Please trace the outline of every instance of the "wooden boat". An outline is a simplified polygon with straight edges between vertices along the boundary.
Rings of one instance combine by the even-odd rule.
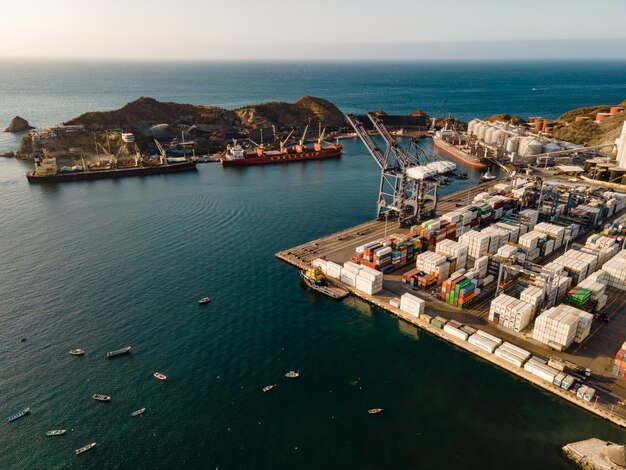
[[[92,399],[97,400],[95,401],[107,402],[111,401],[111,397],[106,395],[98,394],[94,394],[93,396],[92,394]]]
[[[116,357],[116,356],[124,354],[129,353],[131,349],[131,346],[130,346],[116,350],[108,352],[106,356],[108,358]]]
[[[85,351],[79,348],[77,348],[69,351],[69,354],[72,355],[77,356],[84,355],[85,353]]]
[[[377,414],[383,411],[383,409],[381,408],[372,408],[374,409],[369,409],[368,412],[370,414]]]
[[[268,385],[264,387],[263,387],[262,391],[265,392],[267,392],[274,388],[275,385]]]
[[[156,378],[160,380],[165,381],[167,378],[168,377],[159,372],[156,372],[152,375]]]
[[[64,429],[59,429],[57,430],[51,430],[46,432],[46,436],[58,436],[62,435],[66,433],[66,430]]]
[[[131,413],[131,417],[135,417],[139,416],[145,412],[146,408],[141,408]]]
[[[290,378],[298,378],[300,374],[299,375],[299,371],[290,371],[285,374],[285,377]]]
[[[30,409],[31,408],[27,407],[23,409],[22,409],[11,415],[7,417],[7,421],[10,422],[14,421],[24,416],[29,413],[30,413]]]
[[[80,448],[75,450],[75,454],[78,455],[91,449],[97,445],[96,441],[86,445]]]

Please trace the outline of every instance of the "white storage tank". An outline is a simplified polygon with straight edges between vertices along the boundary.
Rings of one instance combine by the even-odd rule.
[[[517,137],[509,137],[507,141],[506,142],[506,151],[512,153],[517,152],[519,145],[519,141],[521,140]]]
[[[505,136],[505,132],[501,129],[495,129],[492,134],[491,137],[491,141],[490,143],[494,145],[502,145],[504,144]]]
[[[492,136],[496,129],[494,126],[489,125],[486,129],[485,132],[484,137],[484,141],[489,144],[491,144],[492,140]]]
[[[468,124],[468,135],[474,135],[476,125],[480,123],[481,122],[477,119],[475,118],[471,120],[470,120]]]
[[[487,131],[489,127],[487,124],[482,123],[478,126],[477,133],[477,138],[480,140],[484,140],[486,131]]]
[[[529,155],[537,155],[541,153],[544,145],[541,141],[533,140],[528,143],[528,149]]]
[[[560,146],[558,144],[554,143],[545,143],[542,148],[542,153],[546,153],[555,152],[562,150]]]

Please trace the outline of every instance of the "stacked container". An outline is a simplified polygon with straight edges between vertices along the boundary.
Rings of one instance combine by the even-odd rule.
[[[450,320],[444,325],[443,330],[453,336],[463,341],[467,341],[469,334],[461,329],[461,324],[453,320]]]
[[[554,381],[559,371],[556,370],[545,364],[542,364],[536,361],[529,361],[524,364],[524,369],[534,375],[550,383],[554,383]]]
[[[529,304],[532,308],[532,317],[534,317],[542,303],[544,295],[544,292],[542,288],[535,286],[529,286],[521,292],[520,296],[520,300]]]
[[[356,287],[356,280],[357,276],[362,268],[363,267],[355,263],[349,261],[349,262],[344,263],[341,273],[340,280],[346,284],[352,287]]]
[[[445,240],[438,243],[435,250],[437,253],[456,260],[455,267],[456,265],[456,269],[464,268],[466,267],[468,250],[467,246],[462,245],[458,242],[451,240]]]
[[[336,279],[340,279],[341,278],[342,266],[338,264],[331,261],[327,261],[326,264],[326,272],[325,274],[329,277]]]
[[[608,285],[614,287],[624,290],[626,290],[626,250],[622,250],[616,254],[613,258],[608,261],[602,266],[602,270],[606,272],[606,276]]]
[[[574,341],[578,332],[579,314],[580,310],[574,308],[566,305],[558,305],[560,306],[550,308],[537,317],[533,332],[533,339],[554,348],[558,350],[566,350]]]
[[[518,332],[524,330],[528,325],[532,319],[533,315],[533,307],[528,303],[502,293],[491,302],[489,317],[490,321],[503,327],[513,329]]]
[[[445,256],[430,252],[424,252],[416,257],[416,267],[417,269],[426,273],[437,275],[437,282],[441,283],[449,277],[450,271],[450,264]]]
[[[460,276],[455,278],[451,278],[447,280],[442,284],[441,297],[446,303],[453,306],[463,308],[469,306],[470,302],[476,295],[478,291],[474,280],[465,275]]]
[[[493,355],[495,349],[501,344],[491,339],[479,334],[477,333],[472,335],[468,338],[468,342],[481,349]]]
[[[489,263],[489,256],[483,256],[476,259],[473,267],[473,271],[477,273],[479,278],[484,278],[487,274]]]
[[[479,258],[489,252],[489,249],[491,238],[489,234],[485,234],[472,230],[462,235],[459,240],[460,244],[467,247],[468,249],[467,265],[473,265],[476,259]]]
[[[613,374],[621,378],[626,378],[626,342],[624,342],[621,347],[616,353],[612,370]]]
[[[518,367],[522,367],[531,355],[531,353],[516,346],[507,342],[505,342],[495,350],[495,355],[503,360],[512,364]]]
[[[425,305],[425,301],[420,298],[409,293],[404,293],[400,298],[400,310],[401,310],[413,316],[417,317],[424,312]]]
[[[534,228],[534,230],[548,235],[550,239],[554,240],[554,249],[557,249],[563,245],[565,241],[564,239],[565,235],[565,227],[560,226],[548,223],[543,222],[538,224]]]
[[[534,228],[538,221],[539,216],[539,212],[535,210],[531,209],[525,209],[519,213],[522,218],[527,224],[529,226],[529,230],[532,230]]]
[[[355,288],[367,294],[373,295],[381,291],[383,287],[383,273],[363,266],[357,275],[356,279]]]

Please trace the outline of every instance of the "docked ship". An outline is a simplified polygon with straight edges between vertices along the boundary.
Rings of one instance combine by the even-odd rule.
[[[477,156],[472,155],[447,142],[447,138],[454,137],[454,131],[448,129],[444,129],[435,133],[432,137],[434,147],[444,152],[448,155],[461,161],[466,164],[476,168],[487,168],[491,165],[487,159]]]
[[[133,161],[119,164],[114,157],[110,160],[89,165],[82,159],[83,164],[71,167],[58,167],[56,159],[45,152],[42,157],[36,157],[34,171],[27,173],[28,182],[54,182],[88,180],[162,174],[176,173],[196,170],[197,161],[193,159],[187,159],[170,163],[164,155],[152,160],[145,160],[138,154]]]
[[[337,300],[343,299],[349,295],[349,291],[338,286],[332,284],[328,281],[320,267],[311,267],[305,271],[301,271],[301,277],[305,284],[314,290]]]
[[[241,166],[316,160],[335,158],[339,158],[342,153],[342,145],[338,143],[334,144],[325,143],[323,139],[324,134],[320,133],[318,141],[314,143],[312,148],[305,145],[305,139],[308,125],[302,137],[296,146],[288,147],[285,146],[286,141],[291,137],[291,132],[284,141],[281,141],[279,149],[273,150],[268,150],[260,146],[255,149],[245,149],[235,140],[232,145],[228,146],[226,151],[220,160],[223,166]]]

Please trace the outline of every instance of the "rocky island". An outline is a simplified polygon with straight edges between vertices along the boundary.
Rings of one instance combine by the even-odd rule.
[[[17,133],[33,129],[35,128],[29,124],[27,120],[19,116],[15,116],[11,121],[8,126],[4,131],[5,132]]]

